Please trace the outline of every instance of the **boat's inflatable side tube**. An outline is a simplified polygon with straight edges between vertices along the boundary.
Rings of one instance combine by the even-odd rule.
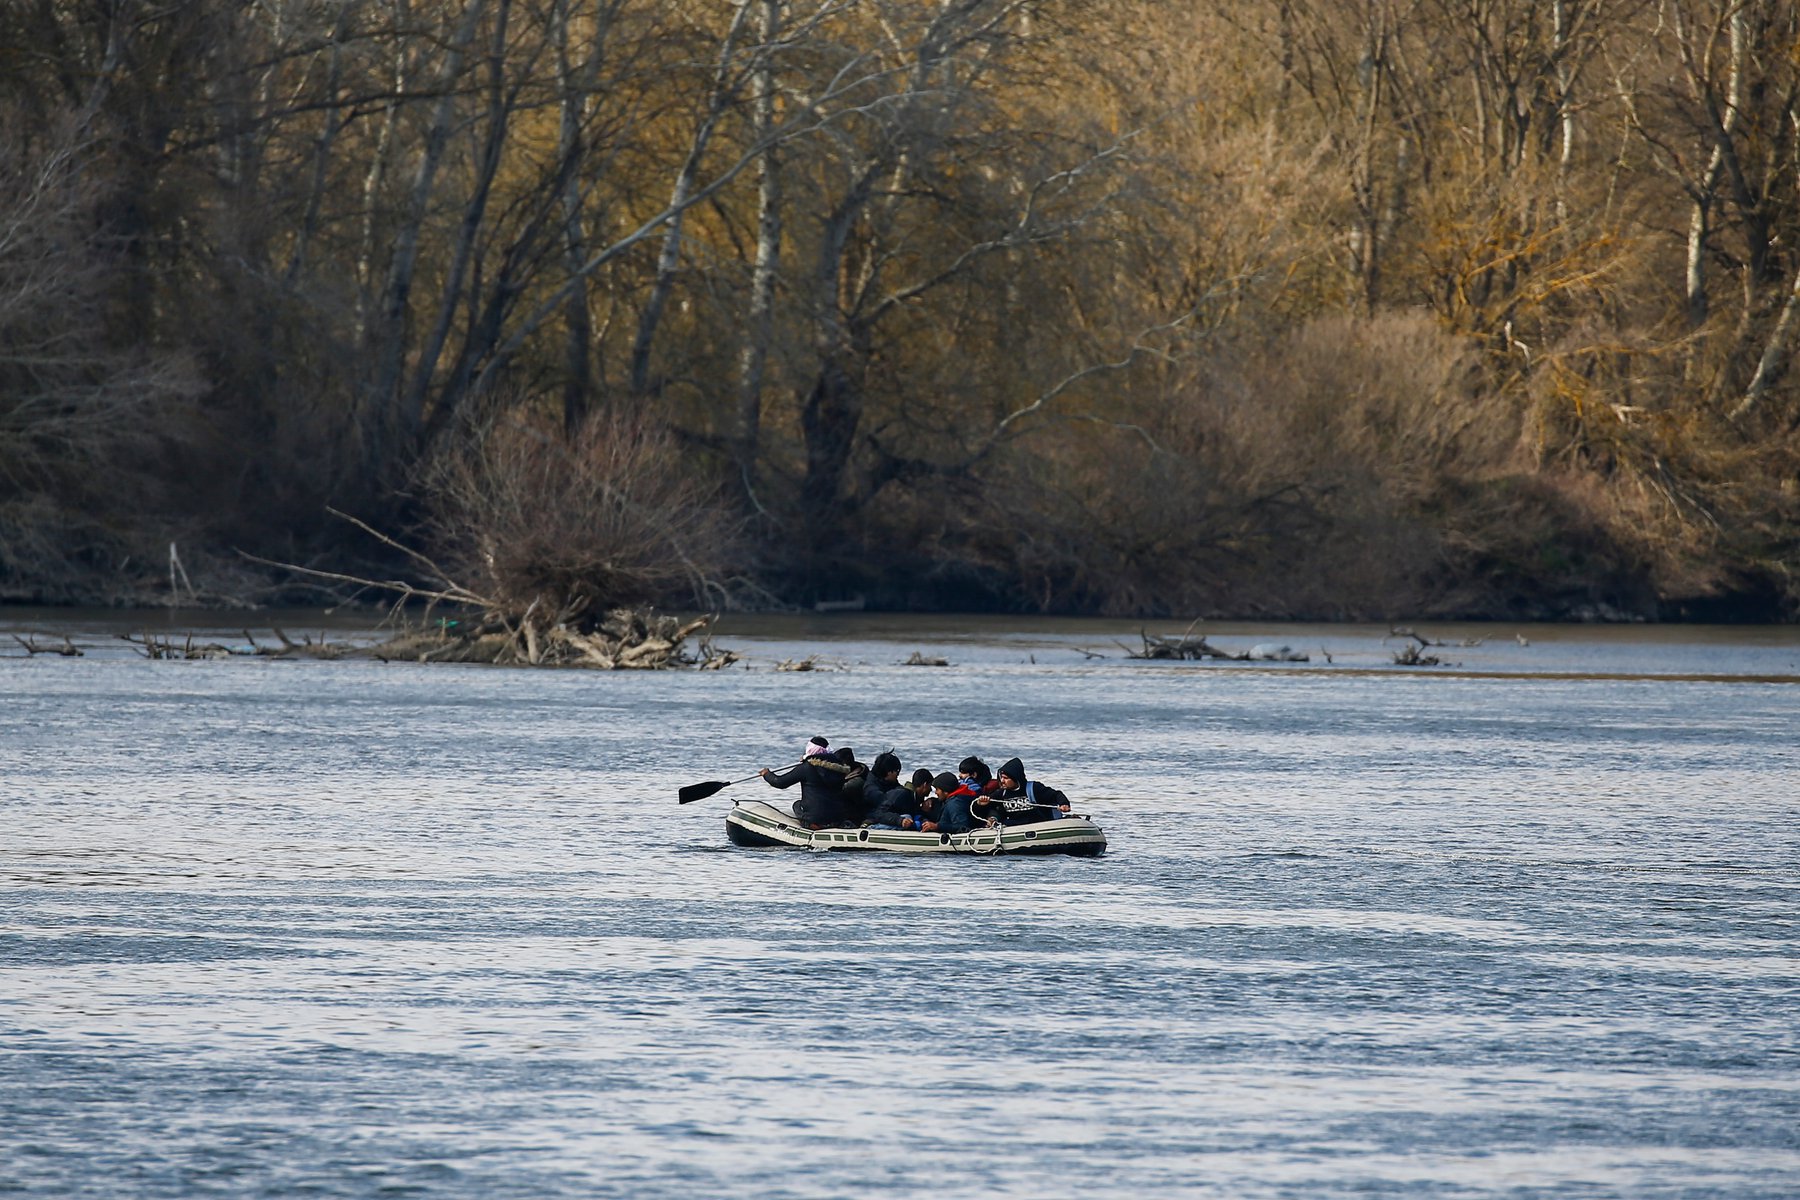
[[[781,847],[823,850],[881,850],[906,853],[1014,854],[1095,856],[1106,850],[1105,834],[1088,819],[1066,817],[996,829],[982,829],[963,834],[924,833],[870,828],[809,830],[790,814],[758,801],[739,801],[726,817],[726,830],[731,843],[745,847]]]

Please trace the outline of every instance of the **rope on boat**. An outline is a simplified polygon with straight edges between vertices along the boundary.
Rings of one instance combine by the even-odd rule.
[[[999,855],[1003,849],[1003,826],[996,825],[992,827],[994,834],[994,840],[992,846],[988,848],[983,848],[972,840],[977,836],[973,831],[969,836],[970,840],[969,845],[972,853],[981,855],[994,856]]]

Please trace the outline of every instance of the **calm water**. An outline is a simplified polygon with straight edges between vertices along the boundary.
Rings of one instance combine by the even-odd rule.
[[[373,663],[147,662],[97,636],[86,659],[0,658],[0,1193],[52,1196],[988,1197],[1119,1196],[1771,1197],[1800,1193],[1800,638],[1796,631],[1452,630],[1461,671],[1397,672],[1379,630],[1208,628],[1221,646],[1280,640],[1333,653],[1304,667],[1124,662],[1113,638],[1136,644],[1136,627],[866,621],[745,623],[720,641],[754,653],[756,671],[609,676]],[[1016,753],[1103,822],[1113,848],[1099,860],[921,860],[729,848],[721,822],[731,794],[678,807],[677,786],[782,764],[811,732],[923,766]],[[817,651],[844,670],[778,674],[769,665]],[[894,666],[915,649],[952,658],[949,670]]]

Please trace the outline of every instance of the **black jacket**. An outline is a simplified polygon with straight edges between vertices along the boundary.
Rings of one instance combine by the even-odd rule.
[[[911,788],[898,782],[889,783],[871,776],[865,788],[865,797],[868,807],[865,819],[868,823],[899,826],[903,817],[920,817],[921,811],[918,797]]]
[[[782,771],[772,772],[765,778],[772,787],[785,789],[797,783],[801,785],[801,797],[793,806],[794,816],[804,824],[815,826],[836,825],[846,818],[846,809],[843,797],[843,782],[850,768],[831,759],[815,757]]]
[[[1055,819],[1063,816],[1061,806],[1068,803],[1066,794],[1041,782],[1027,780],[1021,760],[1015,757],[1003,764],[998,772],[1014,780],[1018,786],[999,791],[972,806],[975,816],[998,818],[1002,824],[1013,825]]]
[[[852,824],[857,824],[865,820],[869,807],[865,789],[872,776],[864,764],[856,763],[846,767],[846,773],[842,782],[843,821]]]

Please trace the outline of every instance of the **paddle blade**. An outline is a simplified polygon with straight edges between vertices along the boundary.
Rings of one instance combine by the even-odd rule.
[[[685,804],[708,798],[730,785],[730,781],[709,781],[681,787],[678,792],[678,804]]]

